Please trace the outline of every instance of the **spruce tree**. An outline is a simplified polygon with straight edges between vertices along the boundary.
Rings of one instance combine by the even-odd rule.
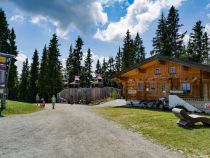
[[[126,33],[126,35],[123,42],[124,42],[122,50],[122,65],[123,69],[124,69],[131,66],[135,64],[135,56],[134,43],[132,39],[131,40],[131,36],[129,30]]]
[[[28,57],[24,63],[23,61],[23,67],[20,80],[19,90],[18,97],[18,101],[27,102],[28,102],[29,96],[29,72]]]
[[[137,33],[134,41],[135,53],[136,63],[138,63],[145,60],[145,49],[143,45],[143,42],[139,34],[140,33]]]
[[[209,39],[207,32],[204,32],[202,39],[202,47],[203,55],[202,53],[203,62],[207,63],[209,55],[210,48]]]
[[[76,57],[75,59],[73,52],[73,48],[71,44],[69,51],[69,55],[66,62],[66,67],[68,78],[68,84],[70,87],[70,83],[74,81],[74,74],[75,76],[74,71],[74,65],[75,67],[74,63],[77,63],[75,61]]]
[[[166,21],[163,13],[162,12],[161,18],[158,22],[157,30],[156,31],[155,36],[152,41],[153,50],[151,51],[151,55],[163,55],[170,56],[171,54],[170,50],[169,49],[169,45],[167,31]]]
[[[59,60],[60,54],[58,46],[58,39],[56,34],[53,34],[52,39],[50,41],[48,49],[48,69],[47,67],[48,75],[48,81],[49,82],[45,83],[49,85],[49,96],[55,95],[62,90],[63,86],[62,70],[62,66],[60,61]]]
[[[99,59],[98,59],[96,64],[96,68],[95,73],[96,75],[101,74],[102,69],[101,66]]]
[[[107,62],[105,61],[105,57],[103,60],[102,67],[103,81],[103,87],[107,86],[108,84],[107,70]]]
[[[49,95],[49,91],[48,76],[48,53],[46,45],[45,45],[43,50],[41,62],[40,67],[40,71],[38,81],[39,96],[42,98],[46,99],[50,97]]]
[[[15,65],[16,59],[14,58],[11,59],[9,74],[8,81],[8,99],[15,100],[17,100],[18,90],[18,77],[17,66]],[[14,55],[16,57],[18,53],[17,50],[16,42],[15,41],[16,37],[13,27],[10,34],[9,43],[10,41],[10,54]]]
[[[193,28],[193,33],[190,34],[189,44],[188,45],[188,49],[189,59],[195,62],[202,63],[204,61],[203,54],[204,56],[203,45],[203,31],[202,31],[204,27],[203,28],[202,23],[201,21],[197,21],[194,27]]]
[[[116,61],[115,66],[116,71],[118,72],[122,70],[122,54],[120,46],[116,57],[115,60]]]
[[[79,36],[76,41],[75,47],[73,53],[74,58],[75,58],[74,62],[74,66],[73,66],[74,68],[72,76],[73,75],[80,75],[81,65],[82,58],[83,54],[82,49],[83,43],[84,45],[83,41],[80,36]]]
[[[179,23],[179,14],[177,8],[176,10],[174,6],[172,6],[169,11],[168,16],[166,21],[167,29],[167,34],[169,47],[167,52],[171,52],[168,55],[172,57],[174,57],[179,58],[183,49],[183,39],[186,33],[186,32],[182,34],[179,33],[179,29],[184,25],[180,24]]]
[[[110,75],[114,72],[115,68],[114,64],[114,60],[112,56],[110,56],[108,62],[107,66],[108,64],[108,68]]]
[[[92,75],[92,61],[93,63],[91,51],[92,50],[88,49],[87,54],[85,61],[85,77],[86,85],[84,86],[89,87],[91,86],[91,82],[93,78]]]
[[[6,16],[3,10],[1,8],[0,10],[0,52],[9,53],[10,51],[10,42],[9,44],[10,36],[10,31],[8,27],[8,22],[7,24]]]
[[[39,70],[39,61],[38,52],[35,48],[35,51],[33,55],[31,67],[30,72],[29,87],[29,102],[35,102],[36,100],[36,95],[37,95],[39,91],[38,86]]]

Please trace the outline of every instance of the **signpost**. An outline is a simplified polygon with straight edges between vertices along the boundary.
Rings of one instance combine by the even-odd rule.
[[[10,54],[2,53],[0,51],[0,89],[1,105],[1,109],[5,109],[6,108],[6,104],[7,88],[7,84],[8,80],[9,72],[11,61],[11,60],[14,56]]]

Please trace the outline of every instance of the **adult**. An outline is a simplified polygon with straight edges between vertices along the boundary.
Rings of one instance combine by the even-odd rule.
[[[52,109],[54,109],[55,108],[56,98],[54,94],[53,97],[51,99],[52,105]]]
[[[36,101],[37,105],[39,105],[40,99],[39,95],[37,93],[36,97]]]

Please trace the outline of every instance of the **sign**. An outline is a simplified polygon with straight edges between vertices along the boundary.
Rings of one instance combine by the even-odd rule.
[[[177,94],[182,94],[184,92],[181,90],[170,90],[170,93]]]
[[[137,93],[136,90],[130,89],[128,90],[128,94],[136,94]]]
[[[0,56],[0,63],[6,63],[6,57],[4,57]]]
[[[0,70],[6,70],[6,65],[4,64],[0,64]]]
[[[11,59],[15,57],[14,56],[10,54],[0,52],[0,92],[1,96],[0,94],[1,100],[1,109],[5,109],[6,107],[6,102],[7,90],[6,92],[7,88],[7,83],[9,72],[8,74],[11,62]]]
[[[75,76],[75,81],[79,81],[80,80],[80,76]]]

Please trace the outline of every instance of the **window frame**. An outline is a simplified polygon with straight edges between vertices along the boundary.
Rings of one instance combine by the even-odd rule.
[[[160,75],[161,73],[161,69],[159,68],[155,68],[155,75]],[[157,71],[158,70],[160,71]]]
[[[189,82],[186,82],[182,83],[182,89],[185,94],[190,94],[191,92],[191,83]]]
[[[174,74],[176,74],[176,67],[169,67],[169,73]],[[175,70],[175,71],[174,72],[174,70]]]
[[[144,83],[140,83],[142,82],[138,83],[138,91],[144,91]]]

